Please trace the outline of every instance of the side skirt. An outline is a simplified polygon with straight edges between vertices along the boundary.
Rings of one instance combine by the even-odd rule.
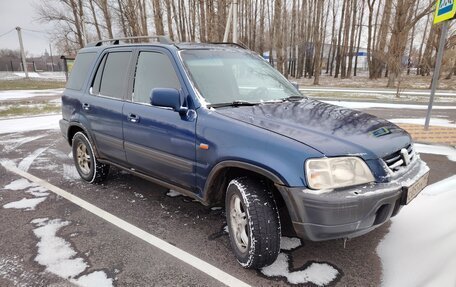
[[[198,196],[198,195],[191,191],[169,183],[164,181],[160,179],[155,178],[138,171],[134,170],[131,169],[105,159],[98,159],[101,163],[108,164],[116,167],[136,176],[140,177],[144,179],[166,188],[174,190],[184,195],[192,198],[198,201],[202,204],[206,206],[210,205],[202,198]]]

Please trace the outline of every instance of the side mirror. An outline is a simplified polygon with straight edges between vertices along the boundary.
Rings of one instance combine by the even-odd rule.
[[[155,106],[172,108],[173,110],[178,112],[181,114],[187,112],[188,108],[182,106],[182,101],[183,103],[182,97],[180,93],[177,89],[171,88],[155,88],[151,90],[150,101],[151,105]]]
[[[290,82],[296,89],[297,90],[299,91],[299,84],[296,82]]]

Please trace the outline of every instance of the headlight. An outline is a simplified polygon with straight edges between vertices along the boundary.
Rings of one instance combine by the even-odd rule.
[[[305,163],[307,180],[309,187],[313,189],[330,189],[351,186],[375,181],[372,173],[366,164],[362,159],[355,157],[337,157],[335,158],[309,159]]]

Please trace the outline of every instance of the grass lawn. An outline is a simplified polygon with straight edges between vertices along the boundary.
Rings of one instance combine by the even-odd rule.
[[[64,88],[66,82],[62,81],[51,81],[35,80],[31,80],[21,79],[19,80],[0,80],[0,90],[30,90],[47,89]]]

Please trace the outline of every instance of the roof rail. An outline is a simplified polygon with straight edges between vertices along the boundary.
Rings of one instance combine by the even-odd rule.
[[[209,42],[209,44],[222,45],[229,45],[238,47],[243,49],[247,49],[249,48],[244,45],[245,44],[230,42]]]
[[[159,35],[161,36],[144,36],[126,37],[114,39],[111,39],[101,40],[87,44],[86,47],[90,47],[101,46],[105,43],[109,43],[111,45],[119,45],[120,41],[132,43],[135,40],[151,39],[155,39],[157,42],[170,45],[173,44],[173,40],[172,42],[167,36],[163,36]]]

